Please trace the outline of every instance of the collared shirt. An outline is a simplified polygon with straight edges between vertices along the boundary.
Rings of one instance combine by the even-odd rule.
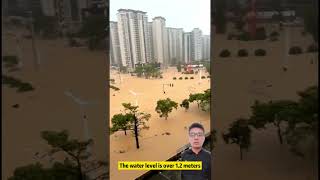
[[[211,180],[211,153],[208,151],[204,149],[201,149],[199,153],[197,154],[192,151],[192,149],[188,149],[181,154],[181,160],[184,161],[202,161],[202,170],[182,170],[181,173],[181,179],[184,180]]]

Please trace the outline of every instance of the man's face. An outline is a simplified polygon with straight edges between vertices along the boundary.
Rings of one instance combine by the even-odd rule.
[[[203,130],[199,128],[192,128],[189,132],[189,142],[191,145],[191,147],[196,148],[201,148],[205,140],[205,136]]]

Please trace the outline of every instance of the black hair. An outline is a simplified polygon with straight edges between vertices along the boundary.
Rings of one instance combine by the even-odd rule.
[[[203,130],[204,133],[205,131],[203,125],[199,123],[195,123],[191,124],[191,126],[189,128],[189,133],[191,129],[195,128],[199,128]]]

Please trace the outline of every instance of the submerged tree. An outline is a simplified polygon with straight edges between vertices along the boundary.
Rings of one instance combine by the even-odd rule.
[[[240,154],[240,160],[244,159],[243,158],[243,150],[248,150],[251,145],[251,130],[249,127],[248,120],[246,119],[240,118],[238,119],[230,125],[230,126],[227,133],[223,133],[222,136],[226,144],[236,144],[239,146]]]
[[[181,62],[179,61],[178,60],[177,67],[178,72],[181,72]]]
[[[47,143],[51,148],[45,155],[52,157],[54,154],[59,153],[59,160],[62,154],[66,156],[62,163],[57,161],[50,167],[45,167],[39,163],[33,164],[28,165],[16,168],[12,177],[8,178],[11,180],[40,180],[44,179],[61,180],[83,180],[88,179],[89,174],[94,171],[98,169],[102,168],[100,172],[96,174],[95,179],[108,177],[108,173],[107,162],[99,161],[92,157],[92,154],[88,153],[88,148],[93,142],[93,140],[83,141],[79,141],[75,139],[69,139],[69,133],[65,130],[60,132],[50,131],[45,131],[41,132],[41,136]]]
[[[66,159],[64,163],[57,162],[56,161],[52,167],[46,168],[41,164],[39,162],[32,164],[20,167],[19,167],[15,169],[12,177],[8,178],[8,180],[42,180],[46,179],[55,180],[79,180],[79,179],[76,167],[71,163],[67,160]]]
[[[190,94],[189,97],[189,101],[190,103],[195,102],[197,102],[198,108],[202,108],[200,109],[204,111],[208,111],[210,110],[211,94],[210,89],[208,89],[203,92],[205,93],[200,93]]]
[[[297,112],[293,117],[292,115],[288,122],[288,126],[285,133],[286,140],[290,147],[290,150],[297,155],[302,156],[305,154],[299,145],[306,145],[307,140],[311,140],[315,149],[317,149],[317,145],[319,137],[318,127],[319,123],[318,118],[318,86],[313,86],[308,88],[301,92],[297,92],[300,98],[298,102],[298,107],[296,111]]]
[[[181,107],[185,108],[186,112],[189,108],[189,100],[188,99],[184,99],[180,105],[180,107]]]
[[[124,114],[126,115],[120,114],[116,114],[112,117],[111,121],[112,123],[112,128],[110,128],[110,132],[112,133],[117,131],[122,130],[124,131],[125,135],[127,135],[127,130],[131,130],[131,129],[130,125],[131,127],[130,121],[131,123],[133,116],[132,118],[131,114]]]
[[[177,109],[178,103],[177,103],[173,101],[169,98],[161,100],[159,100],[157,101],[157,105],[155,109],[158,114],[159,112],[160,116],[161,117],[165,117],[165,120],[167,120],[169,113],[172,112],[173,108]]]
[[[145,128],[145,123],[150,119],[151,115],[147,113],[141,112],[138,111],[139,106],[134,106],[129,103],[124,103],[122,104],[125,109],[125,113],[123,114],[117,114],[113,116],[112,121],[112,128],[110,129],[111,133],[121,130],[125,131],[125,135],[127,130],[129,130],[133,131],[135,137],[137,150],[140,147],[139,142],[139,138],[138,140],[139,133],[141,126]]]
[[[252,115],[250,119],[250,125],[251,125],[258,129],[263,128],[265,128],[265,125],[270,123],[274,125],[277,129],[277,133],[279,140],[280,144],[283,144],[283,131],[281,128],[282,123],[287,122],[293,117],[297,114],[297,103],[293,101],[287,100],[279,100],[277,101],[271,101],[267,103],[261,103],[258,101],[254,102],[256,103],[251,107],[252,109]]]

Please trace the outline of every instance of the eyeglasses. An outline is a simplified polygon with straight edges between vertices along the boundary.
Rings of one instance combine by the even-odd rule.
[[[193,138],[196,136],[201,137],[203,137],[205,135],[201,132],[197,133],[189,133],[189,136]]]

